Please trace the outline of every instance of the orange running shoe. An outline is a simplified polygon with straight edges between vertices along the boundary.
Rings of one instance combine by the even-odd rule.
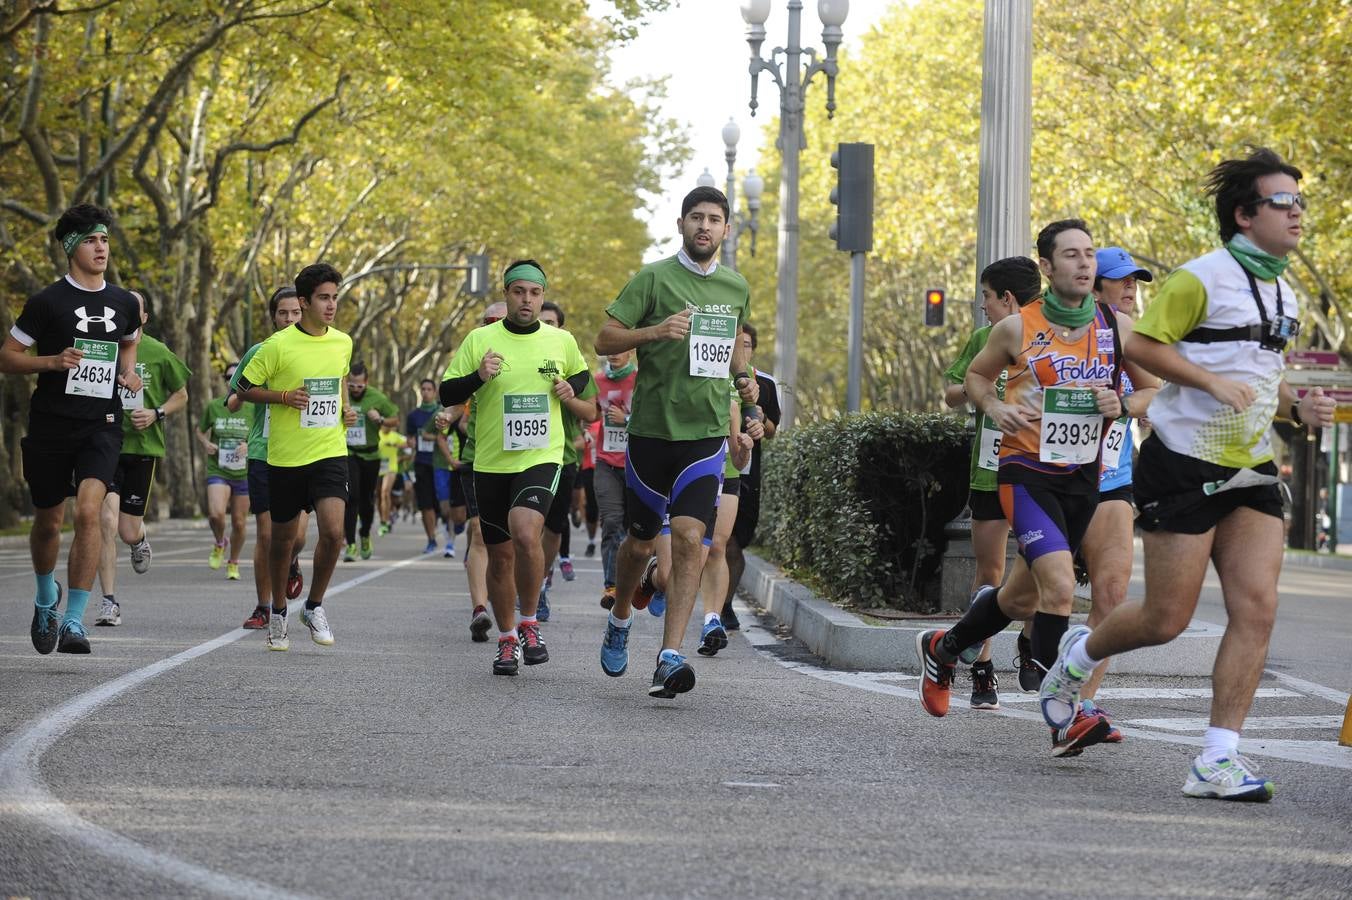
[[[1081,709],[1076,711],[1075,717],[1067,727],[1060,729],[1052,728],[1052,756],[1057,757],[1067,757],[1079,755],[1085,747],[1105,742],[1112,728],[1107,718],[1098,713],[1087,714]]]
[[[952,680],[955,666],[952,662],[944,662],[937,653],[938,644],[947,632],[943,629],[932,629],[919,632],[916,637],[917,655],[921,664],[921,671],[919,695],[922,706],[930,715],[937,717],[946,716],[949,706]]]

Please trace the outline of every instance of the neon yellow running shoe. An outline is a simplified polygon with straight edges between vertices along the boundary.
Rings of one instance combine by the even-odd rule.
[[[219,570],[224,559],[224,553],[225,547],[221,545],[214,545],[208,560],[209,567],[214,570]]]
[[[232,562],[228,562],[226,567],[227,569],[227,580],[240,580],[240,572],[238,563]]]

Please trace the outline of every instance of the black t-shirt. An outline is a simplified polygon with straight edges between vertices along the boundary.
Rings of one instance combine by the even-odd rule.
[[[98,292],[82,289],[64,277],[28,299],[10,334],[25,346],[35,347],[39,356],[58,355],[70,346],[85,349],[85,357],[78,369],[39,373],[31,405],[31,416],[56,416],[80,420],[103,420],[113,424],[121,421],[121,400],[115,384],[119,368],[119,342],[135,340],[139,330],[139,306],[132,293],[108,283]]]
[[[777,383],[773,377],[767,373],[756,370],[755,375],[759,388],[759,397],[757,405],[761,408],[765,420],[771,422],[777,427],[782,416],[777,393]],[[753,446],[751,462],[749,473],[742,476],[743,481],[753,490],[758,490],[761,476],[761,441],[756,441]]]

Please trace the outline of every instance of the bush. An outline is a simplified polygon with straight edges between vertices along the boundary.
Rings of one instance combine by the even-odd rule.
[[[800,573],[832,599],[868,606],[886,605],[917,612],[930,612],[933,605],[925,600],[927,584],[936,580],[945,544],[944,526],[964,509],[967,494],[971,437],[963,418],[941,414],[871,413],[844,417],[787,431],[766,444],[759,537],[777,563]]]

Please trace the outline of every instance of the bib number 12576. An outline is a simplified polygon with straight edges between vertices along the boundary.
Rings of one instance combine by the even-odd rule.
[[[339,378],[305,378],[304,383],[309,399],[305,409],[301,412],[301,428],[331,428],[337,426],[339,421]]]

